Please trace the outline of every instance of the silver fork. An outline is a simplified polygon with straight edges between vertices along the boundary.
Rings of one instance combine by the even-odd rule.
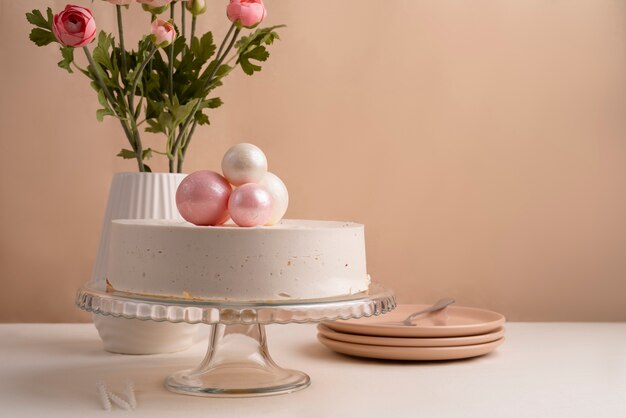
[[[456,302],[451,298],[442,298],[434,304],[427,308],[417,312],[411,314],[405,319],[399,323],[403,325],[411,326],[415,325],[412,322],[415,318],[421,315],[438,311]]]

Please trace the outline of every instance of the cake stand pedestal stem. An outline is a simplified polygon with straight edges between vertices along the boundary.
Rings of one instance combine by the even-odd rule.
[[[188,395],[214,397],[248,397],[284,394],[306,388],[310,383],[310,377],[304,373],[279,367],[271,358],[268,350],[264,325],[258,324],[239,324],[233,325],[215,324],[209,340],[207,355],[196,369],[182,371],[169,376],[165,383],[166,388],[174,392]]]

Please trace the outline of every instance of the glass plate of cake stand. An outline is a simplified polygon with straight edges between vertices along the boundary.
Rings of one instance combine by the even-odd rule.
[[[246,397],[276,395],[293,392],[309,387],[310,377],[303,372],[281,368],[271,358],[268,349],[264,325],[272,324],[305,323],[365,317],[383,314],[395,308],[396,304],[393,293],[378,283],[372,283],[367,291],[352,295],[333,298],[266,302],[260,301],[223,301],[149,297],[113,291],[96,290],[87,286],[78,290],[76,300],[79,308],[97,314],[133,319],[190,323],[195,324],[201,323],[212,325],[206,357],[196,368],[175,373],[166,378],[165,387],[173,392],[190,395],[216,397]]]

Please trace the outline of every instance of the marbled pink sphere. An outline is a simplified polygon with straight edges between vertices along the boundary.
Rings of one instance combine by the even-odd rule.
[[[184,219],[191,223],[201,226],[213,226],[223,224],[228,218],[228,203],[232,191],[232,187],[228,181],[222,176],[215,172],[207,170],[193,172],[183,179],[176,192],[176,202],[178,210]]]
[[[248,183],[239,187],[233,191],[229,199],[228,208],[230,216],[237,225],[244,227],[252,227],[266,224],[271,219],[273,203],[271,195],[264,187],[254,183]]]

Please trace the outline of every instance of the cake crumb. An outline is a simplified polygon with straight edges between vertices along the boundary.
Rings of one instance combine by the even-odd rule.
[[[287,298],[290,298],[291,296],[290,294],[283,292],[282,292],[277,295],[283,297]]]
[[[192,294],[187,291],[183,291],[183,298],[187,299],[191,299],[193,298]]]

